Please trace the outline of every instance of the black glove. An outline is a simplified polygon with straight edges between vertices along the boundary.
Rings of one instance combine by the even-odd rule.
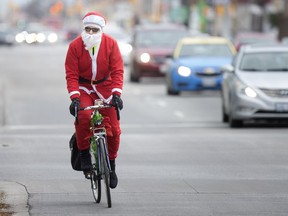
[[[123,108],[123,102],[121,98],[117,94],[113,94],[112,101],[112,105],[115,107],[119,108],[121,111]]]
[[[76,107],[78,111],[80,107],[80,102],[79,98],[74,98],[74,100],[73,98],[69,108],[70,112],[71,115],[75,116],[76,112],[75,114],[75,109]]]

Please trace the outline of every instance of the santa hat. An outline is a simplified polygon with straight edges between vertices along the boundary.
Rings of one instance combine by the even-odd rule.
[[[88,13],[84,16],[82,20],[84,27],[90,26],[93,27],[99,27],[103,28],[106,24],[106,21],[104,17],[100,14],[96,12],[90,12]]]

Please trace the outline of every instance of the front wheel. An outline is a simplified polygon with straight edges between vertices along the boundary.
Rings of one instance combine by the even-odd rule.
[[[97,171],[93,171],[90,179],[91,181],[91,187],[93,195],[94,198],[96,203],[100,203],[101,199],[101,177],[98,173]]]
[[[238,120],[232,119],[230,116],[229,123],[230,127],[233,128],[239,128],[243,126],[243,121],[242,120]]]
[[[134,65],[134,63],[131,63],[130,72],[130,81],[135,83],[139,83],[140,82],[140,78],[138,70]]]
[[[229,117],[226,112],[223,102],[222,103],[222,121],[223,123],[227,123],[229,121]]]
[[[111,196],[110,189],[110,172],[107,159],[108,155],[107,154],[107,150],[105,145],[106,145],[103,139],[101,139],[99,140],[101,155],[101,166],[102,174],[104,181],[106,189],[106,195],[108,206],[108,208],[111,208],[112,206]]]
[[[243,122],[242,120],[234,119],[232,113],[231,109],[232,111],[231,105],[230,107],[229,122],[229,126],[232,128],[239,128],[243,126]]]

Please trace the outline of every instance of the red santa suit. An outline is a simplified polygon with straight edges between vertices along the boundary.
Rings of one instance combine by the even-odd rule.
[[[110,103],[113,94],[121,95],[123,84],[123,62],[116,40],[102,32],[101,41],[88,50],[83,41],[83,37],[80,36],[71,42],[68,49],[65,63],[67,87],[71,99],[78,98],[80,99],[80,107],[90,106],[94,104],[95,99],[103,99],[105,102]],[[121,130],[119,122],[114,108],[110,108],[101,110],[100,111],[104,117],[104,122],[107,129],[107,136],[109,157],[110,161],[116,158],[119,147]],[[89,138],[91,137],[90,124],[91,112],[90,110],[78,112],[78,124],[75,124],[77,143],[79,150],[84,150],[89,148]],[[91,26],[95,25],[101,27],[101,30],[105,25],[105,20],[101,15],[94,13],[86,15],[83,20],[84,26]],[[101,82],[95,85],[87,82],[88,81],[97,81],[101,80]],[[86,82],[81,82],[83,78]]]

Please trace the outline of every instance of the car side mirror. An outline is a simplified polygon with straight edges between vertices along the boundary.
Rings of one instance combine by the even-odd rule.
[[[234,71],[234,67],[232,65],[228,64],[229,65],[225,65],[221,67],[221,71],[224,72],[233,73]]]
[[[169,54],[165,55],[165,58],[168,59],[173,59],[173,54]]]

